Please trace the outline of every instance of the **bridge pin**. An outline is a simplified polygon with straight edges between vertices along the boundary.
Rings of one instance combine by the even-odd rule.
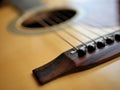
[[[105,47],[105,42],[103,41],[98,41],[97,44],[97,46],[99,49]]]
[[[95,51],[96,50],[96,46],[92,44],[93,45],[88,45],[87,47],[87,51],[90,53]]]
[[[120,34],[115,34],[115,39],[116,41],[120,41]]]
[[[85,56],[86,54],[86,49],[78,49],[77,52],[79,57]]]
[[[106,43],[109,44],[110,44],[114,43],[114,39],[111,37],[107,37],[106,39]]]

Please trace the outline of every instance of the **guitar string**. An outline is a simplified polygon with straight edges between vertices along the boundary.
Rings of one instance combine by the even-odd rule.
[[[77,30],[75,28],[68,24],[68,25],[67,24],[66,22],[66,25],[72,28],[73,30],[77,31],[82,35],[87,38],[93,41],[93,39],[86,35],[84,33]],[[53,16],[59,20],[62,19],[63,20],[67,18],[68,18],[68,17],[59,13],[55,13],[59,15],[57,16]],[[58,17],[61,16],[63,17]]]
[[[63,39],[64,41],[67,42],[70,46],[74,47],[75,49],[78,49],[68,41],[56,32],[57,35],[59,36],[60,38]],[[71,37],[75,38],[77,40],[86,46],[86,44],[82,42],[80,39],[76,38],[74,35],[71,34],[72,34],[64,30],[66,33],[69,34]],[[51,20],[49,18],[47,18],[47,21],[49,22],[49,24],[48,23],[45,23],[48,24],[47,26],[49,26],[49,24],[56,24],[56,22],[53,22],[53,20]],[[82,35],[83,35],[88,38],[95,42],[94,40],[82,33]],[[77,30],[75,28],[71,27],[72,29],[74,29],[75,31]],[[94,32],[93,33],[97,34],[97,35],[100,35],[97,33]],[[101,37],[105,38],[102,35]],[[81,33],[80,31],[79,33]],[[67,25],[70,26],[70,25]],[[65,17],[65,16],[64,16]],[[44,21],[45,21],[45,20]],[[46,25],[45,25],[46,26]],[[77,31],[78,31],[78,30]]]
[[[50,18],[50,19],[48,17],[49,22],[51,22],[53,24],[63,21],[60,19],[63,19],[56,16],[53,17],[55,18],[51,17]],[[86,47],[87,47],[87,45],[77,37],[72,34],[69,32],[65,30],[63,31],[68,34],[72,37],[79,41],[80,42]],[[94,40],[90,37],[81,32],[78,33],[82,33],[80,34],[87,38],[91,40],[96,44],[95,40]],[[62,27],[58,27],[64,29],[65,27],[65,25],[69,27],[71,27],[72,30],[77,31],[76,29],[67,24],[64,25],[60,26]],[[50,20],[51,18],[53,20]],[[63,26],[64,26],[64,27],[63,28]]]
[[[63,40],[68,43],[69,45],[72,46],[75,50],[78,50],[78,48],[69,42],[69,41],[62,37],[64,37],[57,33],[55,30],[56,35],[59,36]],[[85,45],[85,47],[87,47],[87,45],[83,42],[72,34],[64,30],[64,32],[66,32],[69,35],[83,44],[82,45]],[[53,25],[57,23],[49,18],[47,18],[47,23],[46,24],[48,24],[48,26],[50,26],[49,24]],[[94,40],[90,37],[81,32],[78,32],[81,33],[84,36],[90,39],[96,44],[95,40]],[[93,33],[103,38],[105,40],[104,36],[101,36],[100,34],[96,33],[95,32],[91,31]],[[71,25],[68,24],[66,24],[68,26],[71,27],[72,29],[76,31],[79,31],[74,28],[74,27],[71,27]],[[58,17],[57,20],[55,19],[57,21],[57,20],[61,20],[61,18],[59,19]],[[63,27],[59,27],[59,28],[65,29]],[[90,29],[87,28],[89,32]],[[43,19],[44,20],[44,23],[46,19]],[[64,16],[65,18],[69,18]],[[99,29],[102,29],[102,28],[99,28]],[[103,30],[104,32],[107,32]],[[85,26],[84,28],[86,28]],[[63,16],[62,19],[63,19]],[[50,23],[48,24],[48,23]],[[89,26],[91,26],[89,25]],[[63,15],[63,14],[62,14]],[[61,16],[61,15],[60,16]],[[55,17],[54,17],[55,18]],[[65,19],[66,20],[66,19]],[[79,23],[80,24],[80,23]]]
[[[77,30],[74,27],[68,24],[65,24],[65,25],[61,25],[64,26],[65,29],[65,25],[72,28],[75,32],[80,33],[82,35],[90,39],[91,40],[96,44],[95,40],[92,39],[92,38],[83,33],[84,33]],[[73,35],[71,33],[65,30],[63,31],[69,34],[71,36],[75,38],[79,41],[82,42],[86,46],[86,44],[78,38],[76,36]],[[54,18],[51,18],[53,20],[57,22],[58,21],[61,22],[61,19],[56,16],[54,16]],[[62,28],[63,28],[63,27]]]
[[[69,35],[79,41],[82,42],[83,45],[85,45],[87,47],[88,46],[79,39],[70,33],[64,30],[64,32],[65,32],[70,35]],[[96,41],[90,38],[89,36],[86,36],[85,34],[82,33],[82,35],[83,35],[91,40],[96,44]],[[59,17],[59,18],[56,18],[60,20],[60,19],[65,19],[65,18],[68,18],[66,16],[60,15],[59,16],[62,16],[62,18]],[[53,20],[49,20],[49,22],[51,22],[51,24],[56,24],[56,22],[53,22]],[[98,34],[95,33],[97,35],[101,37],[105,40],[105,38],[102,36]],[[74,28],[75,31],[77,30]],[[78,32],[81,33],[81,32]],[[55,18],[55,16],[54,17]],[[65,17],[63,18],[63,17]],[[48,18],[49,19],[49,18]],[[60,18],[60,19],[59,18]]]
[[[60,38],[64,41],[69,45],[75,49],[76,50],[78,50],[78,48],[72,44],[67,40],[59,34],[55,31],[57,30],[54,30],[54,33]],[[36,19],[37,22],[44,26],[51,26],[42,20],[44,20],[44,19],[43,17],[41,21],[40,21]],[[53,29],[53,28],[52,27],[52,29]]]
[[[67,18],[68,18],[68,17],[62,14],[58,13],[55,14],[58,14],[58,18],[63,19],[63,20]],[[102,36],[100,35],[99,34],[92,31],[91,32],[93,33],[97,35],[98,36]],[[88,30],[90,33],[90,29],[89,29],[85,27],[82,27]],[[73,24],[77,24],[75,23],[70,23]],[[81,26],[79,23],[78,24]],[[61,18],[61,16],[62,16],[62,17]]]
[[[88,28],[84,26],[79,23],[78,22],[79,25],[87,30],[88,30],[98,36],[104,39],[105,39],[104,36],[103,36],[100,34],[95,32],[90,29],[88,29]]]
[[[110,33],[114,32],[115,28],[111,27],[110,28],[112,29],[108,29],[111,31],[107,31],[102,28],[103,27],[105,26],[103,24],[99,24],[101,23],[95,20],[93,21],[98,25],[100,26],[96,28],[100,28],[98,29],[101,30],[105,32],[105,34],[106,36],[106,33]],[[101,37],[102,37],[105,41],[107,37],[104,37],[104,35],[102,36],[98,33],[94,32],[90,29],[89,29],[85,26],[84,26],[79,23],[81,26],[89,30],[91,30],[91,32],[95,33],[95,34],[100,36]],[[83,23],[91,27],[93,27],[93,25],[87,23]],[[113,33],[111,36],[114,37]],[[115,31],[120,31],[120,30],[117,30]],[[93,20],[92,18],[91,20]],[[116,28],[118,29],[118,27]],[[88,19],[89,19],[89,18],[88,17]]]
[[[92,31],[92,30],[82,26],[82,27],[86,29],[90,32],[91,32],[104,39],[105,41],[105,38],[99,34],[95,32]],[[57,15],[58,13],[59,18],[63,19],[63,20],[67,18],[68,18],[68,17],[60,13],[56,12]],[[82,32],[79,31],[79,33],[83,33],[81,34],[88,38],[95,42],[95,41],[86,35]],[[78,24],[81,26],[79,22]],[[74,29],[75,30],[76,32],[76,29]],[[69,26],[71,26],[70,24]],[[60,17],[61,16],[63,17]],[[72,24],[72,23],[71,22],[71,24]],[[74,22],[74,24],[75,24],[75,23]],[[100,30],[101,30],[101,29],[100,28]],[[77,31],[78,31],[79,30],[77,30]],[[105,32],[105,31],[104,30],[104,32]]]
[[[66,30],[63,31],[66,33],[80,42],[84,45],[86,46],[86,44],[78,38]],[[55,16],[53,17],[55,18],[52,18],[49,19],[48,17],[49,22],[50,20],[51,19],[53,22],[54,20],[54,23],[59,22],[57,21],[61,22],[61,19],[60,19]],[[63,25],[60,27],[58,28],[65,29],[65,25]],[[63,28],[63,26],[64,26],[64,27]]]
[[[104,40],[107,39],[103,36],[100,34],[93,31],[91,29],[88,29],[88,27],[85,26],[80,24],[80,23],[78,23],[82,27],[89,30],[91,32],[97,35],[100,37],[103,38]],[[88,25],[93,27],[92,25],[87,23],[86,25]],[[97,27],[98,28],[103,31],[104,29]],[[107,32],[107,33],[110,33],[110,32]],[[104,31],[105,32],[105,31]],[[105,33],[106,34],[106,33]]]
[[[118,26],[115,26],[115,27],[110,27],[111,29],[109,29],[110,31],[105,31],[106,32],[110,33],[115,31],[120,31],[119,27]],[[100,27],[97,28],[102,29],[102,31],[104,31],[104,29],[101,28],[101,27],[104,27],[104,25],[103,24],[100,24],[100,22],[98,22],[98,21],[94,20],[94,22],[96,22],[97,23],[97,25],[100,25]],[[89,25],[89,26],[94,26],[90,24],[87,24],[87,25]],[[92,21],[93,19],[91,19]],[[117,27],[115,28],[115,27]],[[86,23],[85,23],[86,24]],[[116,30],[115,30],[116,29]],[[113,35],[112,36],[113,36]]]
[[[64,30],[64,32],[65,32],[77,40],[80,41],[80,40],[70,33]],[[55,22],[49,18],[47,19],[52,25],[53,23],[53,25],[57,23]],[[96,44],[96,40],[95,42],[92,38],[91,40]],[[86,47],[88,46],[82,42],[85,46]],[[58,20],[60,19],[58,18],[57,18]],[[88,35],[87,38],[89,38]],[[55,16],[53,17],[55,18]],[[56,20],[57,19],[55,19],[55,20]],[[75,28],[75,30],[76,30],[76,29]],[[85,36],[85,35],[84,34],[84,36]],[[103,38],[104,38],[104,37],[103,36]]]
[[[67,25],[69,26],[77,32],[88,38],[94,42],[95,44],[95,40],[93,40],[93,39],[82,32],[77,30],[73,27],[71,25]],[[55,14],[58,14],[58,18],[63,19],[63,20],[67,18],[68,18],[68,17],[62,14],[58,13]],[[100,37],[105,38],[99,34],[94,32],[87,28],[82,26],[82,27],[86,29],[90,32],[91,32]],[[72,23],[70,24],[74,24],[76,23]],[[61,16],[62,16],[62,17],[61,18]],[[78,22],[78,24],[79,24],[79,23]],[[81,26],[81,25],[80,24],[80,26]]]
[[[86,48],[88,46],[82,41],[70,33],[64,30],[63,31],[73,38],[82,43],[82,46],[83,44]],[[56,22],[48,18],[47,17],[47,22],[49,22],[51,24],[56,24]],[[59,27],[59,28],[64,29],[66,28]],[[59,36],[63,38],[61,35]],[[79,49],[77,48],[76,46],[77,50]],[[44,19],[44,21],[45,21],[45,20]],[[66,39],[66,41],[67,41],[67,40]]]
[[[96,44],[95,40],[85,34],[79,30],[78,30],[74,27],[69,24],[67,24],[68,26],[72,28],[75,32],[80,33],[83,35],[88,38]]]
[[[97,35],[102,38],[103,38],[104,41],[106,41],[106,37],[102,36],[98,33],[94,32],[87,28],[88,30],[89,32],[89,30],[93,33]],[[95,40],[94,40],[87,36],[83,34],[81,34],[89,38],[93,41],[94,41],[95,45],[96,44]],[[106,32],[109,33],[102,28],[98,28],[101,30],[105,32],[106,34]],[[65,16],[64,16],[64,18],[68,18]],[[63,15],[62,13],[62,17],[63,19]],[[74,29],[75,31],[77,30],[75,29]],[[60,14],[59,16],[61,16]],[[65,19],[65,20],[66,20],[67,19]],[[69,26],[70,26],[70,25],[69,24]],[[73,27],[72,26],[72,28],[73,28]],[[85,26],[85,28],[86,28],[86,27]]]
[[[99,28],[99,29],[103,31],[101,32],[109,33],[113,32],[111,30],[111,32],[106,29],[101,28],[103,27],[104,26],[103,25],[99,23],[99,22],[94,20],[95,23],[96,21],[96,24],[102,26],[102,27],[98,27],[97,26],[97,30]],[[63,12],[59,13],[61,12],[57,13],[59,14],[65,18],[68,18],[65,16],[66,14],[68,16],[72,16],[69,14],[72,14],[68,12],[68,13]],[[84,23],[87,25],[92,26],[91,24]],[[113,27],[110,29],[115,30]],[[94,34],[99,35],[97,34],[93,32]],[[65,14],[64,16],[63,14],[64,14]],[[100,34],[99,36],[101,36]],[[89,19],[89,18],[88,17],[88,19]],[[106,30],[107,30],[107,31],[106,32]],[[61,13],[62,13],[62,14],[61,14]]]
[[[86,19],[90,19],[90,20],[95,22],[95,24],[100,25],[96,28],[98,28],[104,32],[106,33],[110,33],[111,32],[106,29],[105,31],[102,27],[104,27],[104,25],[97,21],[90,18],[88,18]],[[84,23],[89,26],[92,26],[93,28],[93,25],[83,22]],[[110,28],[114,30],[114,28],[112,27]]]
[[[105,36],[107,32],[108,33],[111,33],[115,31],[119,31],[120,31],[120,29],[118,30],[118,25],[117,28],[116,26],[117,30],[114,29],[116,28],[110,27],[112,29],[108,29],[111,31],[107,31],[102,28],[103,27],[105,26],[99,22],[95,20],[93,21],[98,25],[100,26],[96,28],[100,28],[98,29],[101,30],[105,32]],[[89,30],[91,30],[91,32],[95,33],[95,34],[100,36],[101,37],[105,40],[107,40],[105,39],[109,37],[104,37],[104,35],[102,36],[98,33],[94,32],[90,29],[89,29],[85,26],[84,26],[79,23],[79,25],[80,25],[85,28]],[[93,25],[87,23],[83,23],[91,27],[93,27]],[[111,36],[110,34],[110,36],[114,37],[113,33]],[[94,20],[92,19],[91,19],[92,21]],[[89,18],[88,17],[88,19],[89,19]]]

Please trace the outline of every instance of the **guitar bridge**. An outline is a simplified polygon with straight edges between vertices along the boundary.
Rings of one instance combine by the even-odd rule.
[[[120,32],[119,30],[112,33],[110,33],[101,37],[97,38],[93,41],[86,42],[85,45],[80,45],[76,47],[78,49],[75,49],[73,48],[63,53],[53,60],[47,64],[38,68],[34,69],[33,72],[34,76],[36,77],[40,84],[44,84],[52,80],[62,76],[68,74],[84,70],[94,67],[98,65],[106,62],[113,59],[114,58],[119,56],[120,54]]]

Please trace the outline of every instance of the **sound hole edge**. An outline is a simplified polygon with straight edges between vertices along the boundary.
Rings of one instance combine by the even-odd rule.
[[[59,9],[46,11],[36,12],[36,13],[29,16],[27,16],[29,17],[25,19],[21,22],[21,26],[24,28],[26,28],[32,30],[36,29],[41,28],[51,27],[62,23],[67,21],[71,19],[75,16],[77,12],[75,10],[71,9],[67,8],[69,9]],[[50,21],[50,20],[53,22],[52,24]]]

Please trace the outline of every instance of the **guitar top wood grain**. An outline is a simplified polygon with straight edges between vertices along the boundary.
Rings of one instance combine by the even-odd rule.
[[[1,19],[0,26],[0,89],[3,90],[62,90],[114,90],[120,90],[120,57],[118,57],[108,62],[91,69],[84,71],[76,73],[54,80],[54,81],[44,85],[44,86],[39,85],[34,78],[32,71],[35,68],[43,65],[51,61],[61,54],[61,53],[70,49],[71,49],[71,46],[69,45],[56,35],[55,33],[51,32],[40,34],[35,34],[31,35],[23,34],[16,32],[11,32],[10,28],[8,27],[12,20],[19,15],[19,11],[13,8],[15,7],[8,5],[6,5],[0,8],[0,21]],[[96,12],[95,15],[98,15],[99,18],[92,21],[94,26],[90,26],[86,24],[76,25],[72,25],[78,30],[79,28],[79,30],[88,35],[92,38],[94,38],[98,37],[97,35],[93,33],[88,31],[87,29],[91,29],[89,30],[92,31],[99,33],[101,35],[117,30],[117,26],[119,18],[119,14],[115,14],[118,13],[118,8],[116,8],[116,12],[112,8],[107,8],[107,5],[110,7],[109,5],[116,5],[116,4],[112,2],[119,2],[116,0],[81,0],[80,4],[81,6],[80,7],[86,8],[91,7],[91,11],[93,8],[93,11],[97,11],[100,7],[96,8],[95,6],[99,5],[103,5],[102,6],[101,10],[106,11],[112,12],[112,10],[115,12],[114,17],[110,17],[112,16],[106,14],[109,17],[106,19],[103,17],[99,16],[100,13]],[[66,28],[66,29],[58,31],[58,33],[64,36],[71,43],[75,46],[81,45],[80,44],[80,42],[66,34],[64,31],[65,30],[73,34],[84,42],[89,41],[89,39],[82,35],[80,35],[71,28]],[[105,23],[109,22],[113,23],[110,24],[115,27],[103,28],[101,31],[100,27],[94,27],[95,22],[101,23],[102,19],[103,18],[105,19],[103,19]],[[92,12],[88,10],[89,13],[86,15],[92,15]],[[90,17],[89,20],[86,19],[87,22],[91,22],[91,21]],[[103,6],[106,6],[106,8],[103,8]],[[111,21],[117,21],[116,23]],[[90,4],[90,7],[87,5]],[[56,2],[60,2],[58,1],[56,0]],[[105,12],[104,13],[101,14],[105,14]],[[50,3],[52,2],[47,2]],[[98,21],[101,20],[100,22]]]

